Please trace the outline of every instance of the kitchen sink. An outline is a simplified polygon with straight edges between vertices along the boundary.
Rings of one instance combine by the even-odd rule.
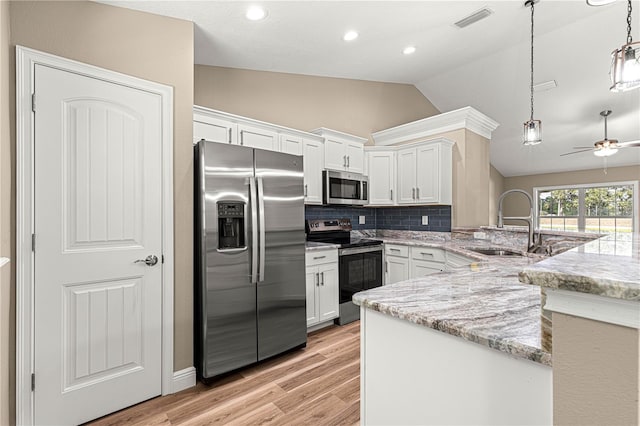
[[[504,249],[482,248],[467,248],[467,250],[473,251],[482,254],[492,256],[522,256],[524,255],[520,252]]]

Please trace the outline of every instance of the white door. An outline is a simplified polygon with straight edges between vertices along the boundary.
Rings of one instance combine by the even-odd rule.
[[[324,167],[324,147],[322,142],[313,140],[303,139],[303,156],[304,178],[304,184],[305,204],[322,204],[322,171]]]
[[[314,325],[318,323],[317,294],[317,288],[319,285],[319,280],[318,267],[306,267],[306,305],[307,327]]]
[[[199,140],[204,139],[210,141],[224,143],[236,143],[237,135],[237,124],[216,118],[205,116],[198,114],[194,114],[193,129],[193,140],[196,144]]]
[[[398,186],[397,203],[415,203],[416,193],[415,185],[416,177],[416,151],[415,147],[410,149],[402,150],[398,151],[398,156],[397,167]]]
[[[332,170],[342,171],[346,170],[346,166],[347,162],[345,150],[345,143],[341,141],[327,138],[324,140],[325,160],[324,168]]]
[[[409,262],[407,258],[398,257],[394,256],[386,256],[386,265],[387,279],[385,284],[391,284],[409,279]]]
[[[35,121],[35,285],[34,345],[35,369],[35,424],[78,424],[161,394],[162,218],[162,178],[161,99],[159,95],[36,64],[35,73],[36,102]],[[151,267],[136,260],[156,256],[159,263]]]
[[[238,130],[240,137],[240,145],[267,150],[275,151],[279,150],[278,136],[276,132],[271,131],[243,124],[238,124]]]
[[[367,154],[368,158],[369,182],[369,203],[372,205],[394,205],[393,193],[395,170],[394,166],[395,158],[393,152],[380,152],[372,151]]]
[[[339,317],[339,297],[338,274],[338,270],[337,263],[322,264],[318,268],[320,282],[320,286],[318,288],[318,316],[320,322]]]
[[[280,136],[280,152],[296,155],[303,155],[303,141],[301,137],[298,137],[282,134]]]
[[[347,166],[346,170],[353,173],[357,173],[364,174],[364,149],[362,144],[358,143],[345,142],[345,152],[347,159]]]
[[[437,262],[424,261],[412,259],[411,264],[410,278],[415,278],[429,275],[440,272],[444,271],[444,264]]]
[[[417,163],[421,166],[417,169],[416,176],[416,197],[419,202],[424,203],[433,203],[439,201],[439,145],[429,145],[417,148]]]

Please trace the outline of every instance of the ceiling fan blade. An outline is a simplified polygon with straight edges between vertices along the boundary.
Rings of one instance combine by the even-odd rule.
[[[619,143],[617,145],[618,148],[631,147],[636,147],[640,146],[640,140],[632,140],[634,141],[630,141]]]
[[[594,149],[592,148],[587,148],[589,149],[585,149],[577,151],[567,153],[563,154],[559,155],[561,156],[565,156],[580,153],[584,152],[591,151]]]

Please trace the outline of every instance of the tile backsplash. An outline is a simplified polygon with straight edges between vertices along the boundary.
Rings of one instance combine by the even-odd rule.
[[[328,219],[351,218],[353,229],[358,230],[376,229],[449,232],[451,231],[451,206],[423,206],[401,207],[377,207],[379,208],[340,206],[316,206],[306,205],[305,210],[305,219]],[[422,225],[422,216],[428,216],[428,225]],[[365,224],[359,225],[359,216],[365,216]]]

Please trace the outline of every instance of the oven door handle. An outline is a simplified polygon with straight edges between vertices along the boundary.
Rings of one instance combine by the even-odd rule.
[[[339,249],[338,256],[346,256],[356,254],[367,253],[380,252],[384,251],[382,245],[372,245],[374,246],[356,247]]]

